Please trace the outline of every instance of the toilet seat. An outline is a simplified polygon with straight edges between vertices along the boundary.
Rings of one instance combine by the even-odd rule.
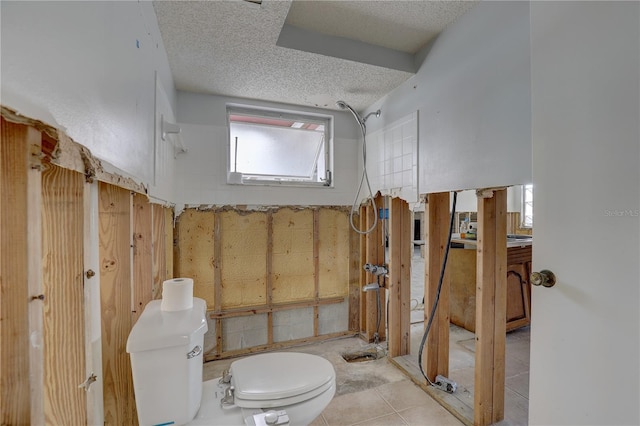
[[[331,363],[325,359],[314,355],[299,353],[280,352],[256,355],[233,362],[230,368],[234,390],[234,404],[243,408],[263,408],[278,407],[302,402],[315,397],[333,386],[335,379],[335,371]]]

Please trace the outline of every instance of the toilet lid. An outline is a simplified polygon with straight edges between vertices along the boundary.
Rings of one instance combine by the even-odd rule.
[[[301,353],[285,353],[272,353],[256,355],[233,362],[230,367],[234,389],[235,403],[240,406],[264,406],[268,401],[273,406],[287,403],[300,402],[313,397],[331,387],[335,381],[335,370],[330,362],[319,356]]]

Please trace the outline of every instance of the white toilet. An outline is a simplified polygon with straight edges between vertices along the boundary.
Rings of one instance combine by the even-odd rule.
[[[308,425],[320,414],[333,398],[335,391],[335,371],[330,362],[321,357],[308,354],[284,352],[255,355],[234,361],[225,377],[202,382],[204,334],[207,330],[206,305],[203,299],[193,298],[193,308],[180,311],[162,311],[160,300],[150,302],[132,329],[127,342],[127,350],[130,354],[138,418],[141,425],[168,425],[172,424],[215,425]]]

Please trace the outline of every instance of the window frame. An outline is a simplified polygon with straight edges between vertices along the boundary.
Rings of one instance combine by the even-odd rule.
[[[284,186],[314,188],[334,188],[334,176],[333,146],[334,136],[334,119],[333,115],[309,112],[251,106],[238,104],[226,104],[226,115],[227,139],[226,143],[227,159],[227,184],[234,185],[277,186]],[[309,122],[324,125],[324,150],[321,149],[316,158],[316,167],[322,155],[325,163],[325,179],[314,181],[295,179],[288,180],[285,175],[263,178],[256,174],[235,172],[232,158],[231,121],[231,115],[242,115],[268,119],[279,119],[300,122]],[[288,129],[285,125],[281,129]]]
[[[534,199],[533,190],[534,192],[533,184],[523,184],[521,188],[521,220],[520,227],[524,229],[533,229],[533,205]],[[527,204],[529,204],[531,209],[531,219],[530,224],[527,220]],[[530,190],[531,196],[531,200],[527,200],[527,191]]]

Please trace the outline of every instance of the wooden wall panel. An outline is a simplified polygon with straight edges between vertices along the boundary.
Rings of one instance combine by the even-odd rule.
[[[129,191],[104,183],[99,183],[99,246],[101,266],[100,273],[102,329],[102,347],[104,406],[104,420],[107,425],[137,424],[137,418],[133,394],[133,386],[129,356],[126,351],[126,341],[132,325],[131,250],[131,195]]]
[[[34,163],[40,150],[41,134],[33,128],[7,122],[2,118],[0,133],[0,183],[1,187],[0,202],[0,295],[0,406],[0,424],[17,424],[42,423],[42,377],[41,356],[36,353],[29,342],[29,317],[32,312],[41,315],[42,305],[39,299],[29,302],[34,290],[41,282],[40,265],[41,260],[40,237],[40,175]]]
[[[225,309],[243,306],[262,305],[266,304],[267,258],[267,213],[261,212],[240,213],[232,211],[220,212],[221,243],[221,252],[219,256],[221,267],[222,301],[222,308]]]
[[[319,297],[323,298],[330,297],[347,297],[349,293],[350,260],[351,250],[349,233],[344,231],[350,229],[348,213],[340,210],[328,209],[320,209],[319,215]]]
[[[190,209],[182,213],[176,225],[177,243],[178,247],[175,268],[176,276],[194,279],[194,296],[204,299],[207,303],[208,309],[212,309],[216,302],[214,284],[214,237],[215,215],[214,211],[201,211]]]
[[[313,210],[296,210],[285,208],[273,212],[272,261],[272,303],[281,303],[304,300],[314,299],[313,231]]]
[[[44,377],[45,384],[44,403],[45,420],[47,424],[87,424],[86,399],[86,392],[77,385],[85,381],[85,339],[83,273],[83,205],[84,177],[79,173],[51,165],[42,175],[42,236],[44,313],[43,317]]]
[[[147,303],[152,300],[153,294],[152,237],[152,208],[148,200],[147,196],[140,194],[133,194],[133,203],[132,207],[133,219],[133,302],[133,325],[137,321]]]

